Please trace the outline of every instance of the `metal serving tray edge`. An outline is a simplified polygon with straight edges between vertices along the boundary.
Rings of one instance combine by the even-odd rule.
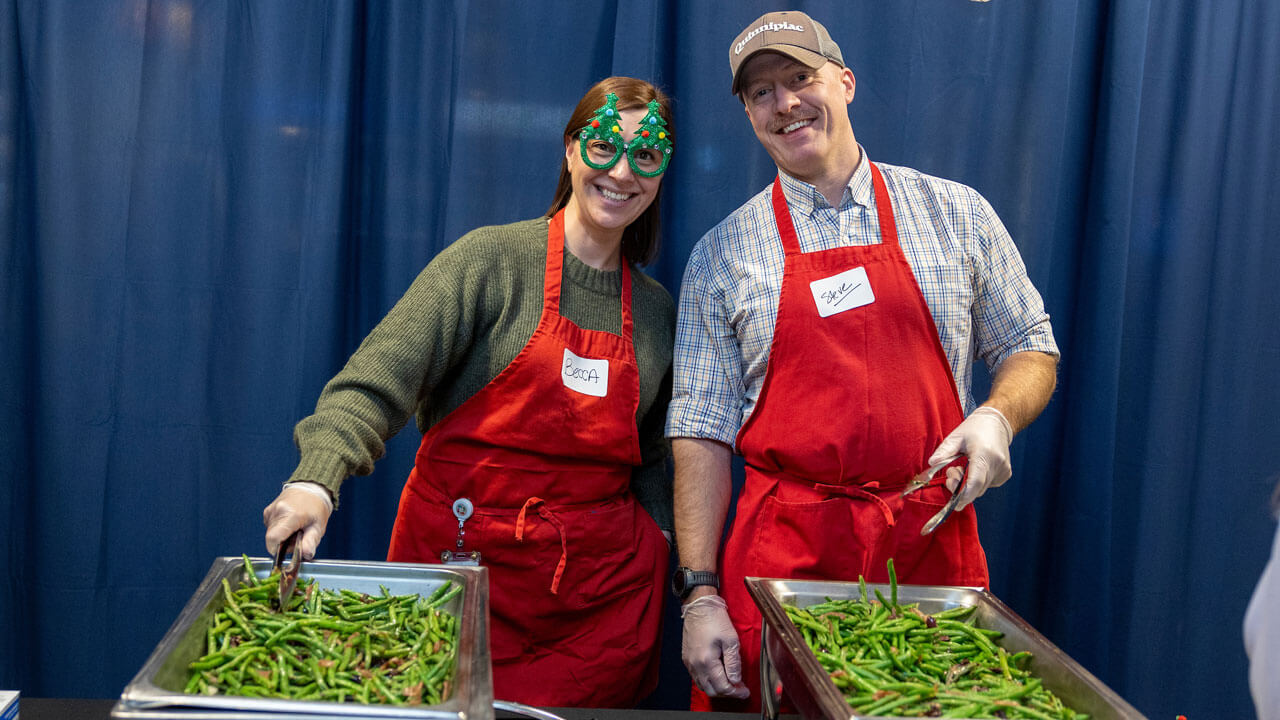
[[[294,720],[317,718],[389,718],[487,720],[494,718],[492,675],[488,636],[488,575],[484,567],[444,566],[406,563],[330,560],[305,562],[300,577],[315,579],[319,587],[377,594],[383,585],[393,594],[429,594],[448,580],[461,583],[464,590],[443,608],[459,619],[458,653],[450,699],[436,705],[414,707],[187,694],[182,691],[187,678],[187,665],[204,653],[206,631],[225,602],[220,586],[224,577],[235,587],[244,577],[243,557],[218,557],[163,639],[122,693],[112,712],[112,718],[185,718],[255,718],[288,717]],[[249,558],[254,573],[259,579],[270,575],[272,558]]]
[[[852,582],[790,580],[749,577],[745,579],[747,589],[762,614],[761,687],[766,718],[776,716],[778,699],[774,693],[775,683],[781,680],[783,691],[803,717],[812,720],[874,720],[871,716],[855,715],[783,610],[784,604],[805,607],[831,599],[859,599],[859,583]],[[978,587],[902,585],[898,587],[898,600],[903,603],[918,603],[922,612],[933,613],[961,605],[976,606],[973,617],[976,625],[1005,633],[997,643],[1011,652],[1030,651],[1033,655],[1031,668],[1045,686],[1075,710],[1089,714],[1091,720],[1146,720],[1145,716],[1044,637],[992,594]],[[891,589],[888,585],[867,583],[868,593],[878,588],[887,598]]]

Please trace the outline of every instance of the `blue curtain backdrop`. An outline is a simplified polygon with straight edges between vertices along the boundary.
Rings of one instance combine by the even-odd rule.
[[[652,78],[675,96],[680,144],[666,179],[664,254],[649,270],[675,294],[689,250],[702,233],[770,180],[775,170],[728,90],[727,43],[773,2],[429,2],[142,0],[9,0],[0,6],[0,460],[0,685],[33,696],[115,697],[164,633],[216,555],[263,554],[260,513],[297,460],[290,429],[312,406],[321,387],[428,260],[468,228],[539,215],[550,202],[565,117],[587,85],[613,73]],[[1005,220],[1049,309],[1064,354],[1058,393],[1041,419],[1014,442],[1014,480],[979,503],[994,592],[1068,653],[1152,717],[1251,717],[1239,623],[1273,536],[1266,501],[1278,472],[1280,334],[1280,212],[1274,199],[1280,114],[1280,4],[1266,1],[1141,0],[1022,2],[828,0],[796,3],[831,28],[857,78],[853,128],[872,158],[959,180],[981,190]],[[380,559],[419,435],[411,427],[394,440],[374,476],[350,481],[320,552],[324,557]],[[678,658],[677,617],[669,607],[662,684],[649,705],[679,707],[689,686]]]

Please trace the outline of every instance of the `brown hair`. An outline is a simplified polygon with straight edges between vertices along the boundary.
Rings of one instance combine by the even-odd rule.
[[[566,143],[576,138],[581,130],[604,104],[608,93],[615,93],[618,97],[617,107],[620,111],[646,108],[649,100],[657,100],[660,107],[660,114],[668,124],[667,131],[674,145],[675,136],[670,98],[657,87],[646,81],[628,77],[615,76],[597,82],[583,95],[566,124],[563,137]],[[661,184],[648,208],[633,222],[624,229],[621,248],[623,257],[632,265],[646,265],[657,257],[659,247],[660,209],[662,189]],[[545,215],[550,218],[566,206],[572,194],[572,186],[567,159],[562,159],[560,173],[552,204]]]

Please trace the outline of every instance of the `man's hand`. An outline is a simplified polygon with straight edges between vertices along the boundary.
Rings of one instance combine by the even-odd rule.
[[[333,504],[327,489],[315,483],[305,482],[295,482],[287,485],[272,503],[263,510],[264,524],[267,528],[265,538],[267,550],[274,556],[280,545],[299,529],[303,530],[295,550],[306,560],[313,559],[317,547],[326,529],[327,521],[333,510]]]
[[[742,681],[738,636],[729,618],[725,601],[719,595],[708,594],[691,601],[682,608],[681,613],[684,620],[682,644],[682,658],[696,686],[710,697],[732,697],[742,699],[749,697],[749,691]]]
[[[951,456],[961,454],[968,456],[967,476],[956,510],[961,509],[973,502],[989,488],[1003,485],[1011,476],[1011,466],[1009,448],[1013,435],[1013,430],[1009,422],[1000,411],[986,405],[978,408],[945,438],[928,460],[930,466]],[[946,485],[954,493],[964,472],[964,468],[948,468]]]

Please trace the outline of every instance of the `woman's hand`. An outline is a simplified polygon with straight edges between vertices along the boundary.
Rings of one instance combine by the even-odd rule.
[[[295,549],[306,560],[311,560],[327,526],[327,521],[333,510],[333,503],[328,490],[319,484],[310,482],[288,483],[275,500],[263,510],[264,524],[267,528],[265,538],[267,550],[274,556],[280,545],[298,530],[303,530]]]

